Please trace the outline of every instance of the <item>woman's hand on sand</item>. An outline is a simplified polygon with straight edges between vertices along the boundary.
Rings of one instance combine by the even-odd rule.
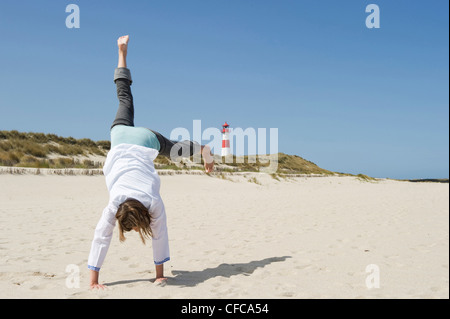
[[[94,289],[101,290],[99,289],[104,290],[107,288],[105,285],[103,285],[96,283],[91,283],[90,285],[90,289],[92,290]]]
[[[157,278],[154,282],[155,285],[160,286],[165,286],[167,283],[167,278],[163,277],[159,278]]]
[[[98,283],[99,281],[99,272],[91,269],[90,272],[90,289],[102,289],[102,290],[106,289],[106,286]]]

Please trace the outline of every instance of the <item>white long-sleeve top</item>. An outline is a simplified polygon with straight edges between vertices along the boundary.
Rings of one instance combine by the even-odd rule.
[[[159,155],[157,150],[137,145],[125,144],[121,144],[112,148],[108,154],[103,170],[110,196],[109,201],[103,212],[95,230],[94,236],[88,261],[88,268],[97,271],[101,268],[110,244],[116,221],[115,215],[118,209],[119,205],[128,199],[135,199],[139,201],[148,209],[151,216],[152,243],[154,263],[158,265],[170,260],[168,237],[165,208],[159,192],[160,190],[160,179],[154,167],[153,160]]]

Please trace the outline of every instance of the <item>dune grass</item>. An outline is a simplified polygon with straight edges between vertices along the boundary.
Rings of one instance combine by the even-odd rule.
[[[94,141],[88,138],[76,139],[72,137],[61,137],[54,134],[47,134],[30,132],[26,133],[14,131],[0,131],[0,166],[43,168],[53,168],[57,169],[74,168],[95,169],[102,168],[103,162],[96,162],[90,159],[90,155],[106,156],[111,146],[110,141]],[[261,172],[264,168],[275,165],[276,171],[271,173],[272,178],[279,181],[283,178],[292,174],[332,175],[339,174],[319,167],[314,163],[296,155],[290,155],[281,153],[263,156],[234,156],[222,157],[215,154],[216,171],[225,173],[242,172]],[[176,163],[165,157],[159,155],[154,161],[156,169],[177,170],[203,170],[203,160],[199,163],[195,162],[193,157],[180,163]],[[358,178],[364,181],[373,181],[374,179],[361,173]],[[338,173],[344,176],[355,176],[351,174]],[[250,182],[258,184],[258,180],[251,180]]]
[[[95,155],[105,156],[110,147],[110,141],[103,141],[95,142],[86,138],[80,139],[76,139],[72,137],[64,138],[54,134],[34,133],[32,132],[26,133],[14,131],[0,131],[0,166],[24,167],[47,168],[99,168],[102,164],[94,162],[90,160],[77,160],[72,157],[78,155],[82,156]]]
[[[111,146],[109,141],[94,141],[88,138],[78,139],[71,137],[61,137],[54,134],[47,134],[30,132],[26,133],[14,131],[0,131],[0,166],[46,168],[101,168],[102,164],[85,159],[80,160],[73,157],[95,155],[106,156]],[[319,167],[315,164],[298,156],[280,153],[269,156],[232,156],[227,158],[216,156],[216,169],[223,172],[258,172],[263,168],[269,166],[273,160],[277,161],[277,169],[276,174],[333,174]],[[188,166],[185,162],[176,164],[167,158],[160,156],[154,161],[158,169],[167,169],[178,170],[185,169],[194,170],[203,169],[203,162]],[[195,162],[191,156],[191,162]]]
[[[275,164],[277,169],[273,176],[275,180],[276,174],[313,174],[330,175],[335,173],[321,168],[314,163],[296,155],[290,155],[282,153],[277,154],[262,156],[242,156],[238,157],[234,156],[226,158],[222,157],[221,159],[221,163],[231,167],[230,171],[237,171],[260,172],[262,168],[268,167]]]

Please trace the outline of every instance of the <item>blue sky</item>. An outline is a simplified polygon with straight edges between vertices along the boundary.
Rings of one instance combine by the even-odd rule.
[[[193,120],[202,120],[202,128],[219,127],[226,119],[233,127],[278,128],[280,152],[299,155],[329,170],[380,177],[403,178],[449,178],[449,36],[448,1],[400,0],[391,1],[331,0],[304,1],[296,0],[240,0],[74,1],[23,1],[1,0],[0,15],[2,76],[0,80],[0,130],[32,131],[99,140],[109,139],[109,127],[115,115],[117,103],[112,75],[117,62],[116,38],[124,34],[131,34],[129,65],[133,75],[137,126],[146,126],[167,135],[177,126],[192,130]],[[380,8],[381,29],[367,29],[365,6],[375,2]],[[66,6],[72,3],[80,6],[80,29],[66,29]]]

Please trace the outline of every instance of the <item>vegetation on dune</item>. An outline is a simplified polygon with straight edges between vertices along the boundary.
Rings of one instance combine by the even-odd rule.
[[[110,147],[110,141],[101,141],[95,142],[87,138],[77,139],[70,137],[66,138],[58,136],[54,134],[34,133],[33,132],[25,133],[14,131],[0,131],[0,166],[26,167],[45,168],[99,168],[103,164],[87,159],[76,159],[75,156],[87,157],[91,155],[105,156]]]
[[[334,174],[334,172],[329,171],[319,167],[314,163],[310,161],[306,160],[299,156],[295,155],[290,155],[279,153],[278,160],[278,173],[287,173],[310,174],[326,174],[324,175]]]
[[[282,153],[263,156],[244,156],[238,157],[234,156],[227,158],[221,158],[219,163],[225,164],[231,168],[230,171],[242,171],[259,172],[263,168],[271,167],[276,167],[276,173],[271,174],[325,174],[323,175],[335,174],[332,172],[321,168],[314,163],[296,155],[290,155]]]
[[[89,169],[102,168],[106,156],[111,146],[110,141],[94,141],[88,138],[78,139],[71,137],[62,137],[52,134],[37,133],[31,132],[25,133],[14,130],[12,131],[0,131],[0,166],[19,167],[46,168],[64,169],[69,168],[80,168]],[[296,155],[290,155],[281,153],[263,156],[241,156],[237,157],[233,155],[226,157],[215,155],[216,169],[219,173],[234,172],[259,172],[268,167],[276,168],[276,172],[271,172],[271,176],[276,180],[290,174],[310,174],[327,175],[338,174],[321,168],[314,163]],[[183,159],[180,163],[176,163],[165,157],[159,156],[155,160],[155,165],[158,169],[181,170],[203,170],[203,161],[195,161],[193,157],[189,159]],[[374,179],[360,173],[359,178],[365,181],[370,181]],[[102,160],[91,160],[96,156]],[[258,184],[255,178],[252,182]]]

